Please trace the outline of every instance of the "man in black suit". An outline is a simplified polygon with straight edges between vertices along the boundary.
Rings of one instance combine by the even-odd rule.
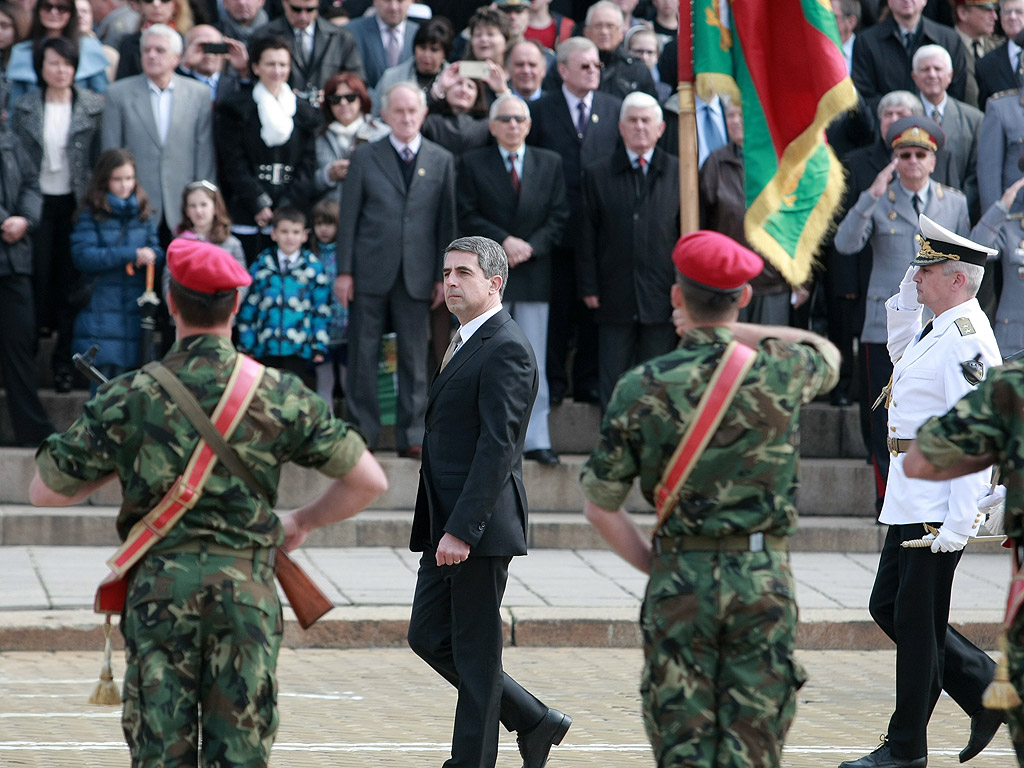
[[[582,225],[576,255],[579,291],[587,307],[597,312],[599,350],[599,390],[602,409],[606,408],[618,377],[634,365],[669,352],[677,340],[671,321],[672,308],[669,296],[675,276],[671,253],[680,235],[678,160],[655,146],[665,127],[661,109],[654,97],[635,91],[623,100],[618,127],[624,143],[610,155],[584,168]]]
[[[911,69],[912,56],[921,45],[937,44],[949,51],[953,64],[954,75],[948,91],[955,98],[963,101],[966,81],[966,55],[964,47],[956,31],[921,16],[927,0],[888,0],[891,16],[858,34],[854,45],[852,78],[858,92],[872,108],[876,106],[882,95],[894,90],[914,90]]]
[[[1019,72],[1021,46],[1014,40],[1024,28],[1024,0],[1001,0],[1000,5],[1000,24],[1008,40],[997,47],[976,63],[976,76],[979,94],[978,105],[981,110],[985,111],[987,101],[993,94],[1019,87],[1018,70]]]
[[[527,140],[529,144],[554,151],[562,157],[570,215],[558,247],[552,254],[552,283],[560,288],[552,297],[549,326],[547,370],[552,404],[558,404],[568,393],[566,362],[571,339],[575,328],[577,340],[573,377],[574,400],[597,402],[597,340],[592,311],[586,309],[577,296],[574,255],[582,208],[581,178],[583,166],[613,151],[619,140],[617,125],[621,100],[598,90],[601,75],[600,60],[596,45],[586,38],[572,37],[560,44],[557,55],[557,66],[562,79],[561,87],[547,93],[532,105],[533,125]]]
[[[300,96],[317,105],[324,85],[331,76],[340,72],[353,72],[365,81],[366,77],[362,61],[354,38],[351,32],[319,17],[319,5],[317,0],[290,0],[283,5],[284,16],[273,20],[256,31],[254,35],[271,34],[278,35],[289,42],[292,54],[292,65],[288,83]]]
[[[548,422],[550,400],[546,372],[547,339],[551,293],[551,254],[561,238],[563,226],[569,215],[561,158],[554,152],[534,147],[527,151],[524,141],[531,127],[529,106],[518,96],[507,94],[498,97],[491,107],[489,128],[498,145],[474,150],[464,155],[458,174],[458,209],[460,234],[477,233],[501,243],[514,278],[503,302],[529,340],[538,362],[539,384],[538,393],[526,432],[524,457],[545,464],[556,464],[559,460],[552,448]]]
[[[543,704],[502,671],[501,653],[503,641],[500,608],[512,556],[526,554],[527,504],[522,478],[522,454],[527,422],[538,386],[537,366],[529,342],[501,303],[508,274],[507,255],[497,243],[485,237],[464,237],[451,242],[445,250],[443,271],[445,302],[461,323],[430,386],[421,471],[410,545],[412,551],[422,552],[408,635],[410,647],[459,691],[451,756],[444,768],[493,768],[497,758],[499,720],[516,733],[525,768],[543,768],[552,745],[560,743],[573,720]]]

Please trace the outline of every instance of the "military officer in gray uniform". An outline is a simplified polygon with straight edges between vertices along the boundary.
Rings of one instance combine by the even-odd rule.
[[[979,150],[977,165],[979,195],[982,211],[986,211],[1001,198],[1003,191],[1021,176],[1018,164],[1024,145],[1024,93],[1019,88],[996,93],[988,100],[978,142]]]
[[[1005,714],[983,708],[982,697],[995,672],[992,660],[948,624],[952,580],[965,544],[979,529],[978,500],[988,493],[987,471],[937,483],[908,478],[902,467],[918,427],[932,416],[943,414],[983,379],[988,369],[1002,363],[988,320],[975,298],[990,250],[948,231],[922,214],[920,248],[894,295],[885,302],[888,325],[888,350],[894,365],[888,409],[890,463],[886,497],[879,521],[889,526],[868,605],[872,618],[896,645],[896,702],[882,746],[862,758],[842,763],[839,768],[923,768],[927,763],[927,725],[942,689],[970,716],[970,735],[959,762],[970,760],[991,741]],[[928,547],[904,548],[902,543],[925,538],[932,540]],[[924,523],[939,530],[926,535]]]
[[[972,240],[997,250],[997,254],[991,258],[998,260],[1001,266],[1002,284],[994,325],[994,333],[1001,354],[1006,357],[1024,348],[1024,197],[1019,193],[1024,186],[1024,175],[1007,188],[1000,199],[988,208],[971,233]]]
[[[907,266],[915,258],[918,217],[921,212],[961,235],[968,235],[970,228],[966,198],[961,192],[934,181],[935,155],[944,146],[945,136],[939,125],[924,117],[910,116],[898,120],[889,127],[885,141],[893,149],[894,158],[878,175],[869,188],[862,193],[839,227],[833,243],[840,254],[855,255],[870,242],[874,252],[866,299],[865,318],[860,338],[862,364],[866,366],[868,403],[874,403],[893,372],[886,346],[887,337],[885,302],[897,289]],[[871,414],[869,447],[875,468],[879,506],[884,495],[889,462],[885,412],[876,408]]]

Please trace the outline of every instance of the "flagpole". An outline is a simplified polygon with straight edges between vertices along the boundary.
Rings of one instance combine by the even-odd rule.
[[[678,41],[678,76],[677,91],[679,103],[678,119],[680,206],[681,235],[696,231],[699,227],[698,194],[698,154],[694,90],[693,40],[692,23],[692,0],[679,0]]]

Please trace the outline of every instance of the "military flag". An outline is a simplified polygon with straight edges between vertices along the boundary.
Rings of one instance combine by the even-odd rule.
[[[834,211],[843,194],[843,168],[824,140],[824,129],[840,114],[856,106],[856,95],[846,70],[830,0],[692,0],[692,59],[696,93],[707,101],[715,93],[727,93],[742,105],[744,124],[744,154],[746,203],[745,232],[749,243],[795,287],[807,282],[819,244],[830,227]],[[680,82],[686,79],[688,37],[680,23]],[[682,0],[680,19],[686,19],[689,0]]]

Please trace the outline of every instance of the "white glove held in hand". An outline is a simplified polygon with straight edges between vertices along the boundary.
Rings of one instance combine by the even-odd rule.
[[[994,486],[989,494],[979,498],[977,503],[979,511],[988,514],[1002,510],[1005,506],[1006,490],[1005,486],[1001,485]]]
[[[900,288],[896,306],[900,310],[914,311],[920,309],[921,305],[918,300],[917,284],[913,281],[913,277],[917,274],[918,267],[912,264],[907,270],[900,284]]]
[[[969,536],[956,533],[947,527],[943,526],[932,542],[931,550],[933,553],[944,552],[954,552],[962,550],[965,546],[969,538]]]

